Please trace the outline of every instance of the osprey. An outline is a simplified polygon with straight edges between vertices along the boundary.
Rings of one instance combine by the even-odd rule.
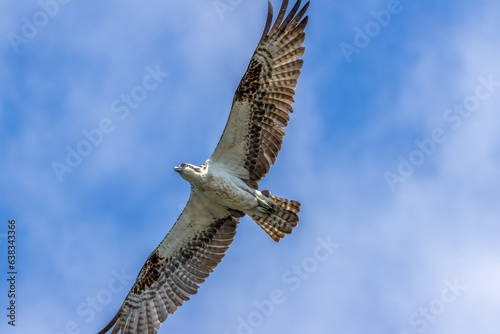
[[[301,0],[297,1],[286,18],[288,0],[284,0],[275,22],[272,26],[272,4],[268,2],[268,14],[265,29],[247,69],[235,93],[228,121],[220,140],[212,156],[200,167],[185,163],[173,169],[192,185],[188,203],[169,233],[147,259],[127,297],[112,320],[100,333],[106,333],[113,328],[112,333],[156,333],[169,314],[173,314],[179,306],[197,292],[198,287],[220,262],[234,237],[239,218],[247,214],[277,242],[297,226],[300,202],[271,196],[269,191],[259,191],[258,183],[267,173],[275,161],[281,147],[282,141],[292,108],[294,92],[303,62],[299,57],[305,53],[303,45],[308,17],[303,18],[310,2],[299,11]]]

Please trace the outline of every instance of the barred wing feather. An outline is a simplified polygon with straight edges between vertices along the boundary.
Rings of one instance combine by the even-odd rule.
[[[189,201],[177,221],[163,241],[159,245],[150,255],[141,270],[132,288],[114,318],[100,333],[106,333],[113,327],[112,334],[121,332],[125,334],[149,334],[156,333],[166,318],[193,295],[197,293],[198,285],[203,282],[220,262],[224,256],[235,235],[238,217],[233,217],[234,213],[196,193],[192,192]]]
[[[309,1],[299,12],[301,0],[297,1],[285,19],[288,4],[286,0],[280,9],[277,19],[272,27],[272,7],[269,1],[269,13],[265,29],[247,70],[240,82],[234,96],[229,118],[221,138],[210,160],[221,165],[234,175],[239,177],[254,189],[258,189],[258,181],[264,177],[274,163],[281,148],[282,141],[285,134],[284,130],[290,119],[289,113],[293,112],[292,104],[303,61],[297,57],[304,55],[305,48],[303,45],[308,17],[303,17],[309,5]]]

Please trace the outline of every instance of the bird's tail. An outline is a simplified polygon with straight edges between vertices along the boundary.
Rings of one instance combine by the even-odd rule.
[[[277,242],[287,234],[291,233],[294,227],[296,227],[299,220],[297,213],[300,211],[300,203],[296,201],[281,198],[270,195],[269,191],[262,191],[261,206],[252,212],[248,213],[251,218],[263,229],[264,229],[273,240]]]

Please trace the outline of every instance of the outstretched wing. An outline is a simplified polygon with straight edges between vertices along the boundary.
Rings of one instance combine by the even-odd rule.
[[[198,287],[220,262],[232,241],[236,231],[238,213],[231,211],[193,192],[185,208],[167,236],[150,255],[141,270],[132,288],[114,318],[99,334],[106,333],[114,326],[112,334],[121,332],[125,334],[145,334],[156,333],[169,314],[173,314],[183,302],[190,299],[190,295],[196,294]],[[237,215],[235,219],[231,214]]]
[[[289,0],[284,0],[275,23],[271,29],[272,17],[272,6],[270,2],[266,27],[246,72],[243,77],[235,93],[229,118],[221,138],[210,160],[221,165],[228,171],[244,180],[251,187],[258,190],[258,181],[265,176],[275,161],[281,147],[285,128],[290,118],[288,113],[293,112],[292,106],[294,93],[303,63],[297,56],[303,56],[305,48],[302,46],[305,38],[304,30],[307,24],[308,16],[302,19],[309,5],[309,1],[299,12],[301,0],[297,1],[286,18],[285,16]]]

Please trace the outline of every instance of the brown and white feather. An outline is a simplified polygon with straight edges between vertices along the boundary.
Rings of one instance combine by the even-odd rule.
[[[224,131],[210,161],[220,164],[234,175],[242,179],[252,188],[258,189],[258,182],[269,172],[270,166],[274,164],[280,149],[285,134],[284,130],[290,119],[289,113],[293,112],[292,104],[303,61],[297,57],[304,55],[305,49],[303,45],[308,17],[303,18],[308,7],[309,2],[299,11],[301,0],[297,1],[286,17],[288,1],[285,0],[272,27],[272,7],[269,1],[269,12],[267,22],[263,34],[249,65],[235,93],[229,118]]]
[[[145,334],[156,333],[166,318],[193,295],[197,293],[198,285],[203,282],[220,262],[224,256],[235,235],[238,217],[233,217],[229,210],[193,191],[185,208],[169,233],[154,251],[150,254],[125,300],[114,318],[100,333],[106,333],[114,326],[112,333],[137,334]]]

